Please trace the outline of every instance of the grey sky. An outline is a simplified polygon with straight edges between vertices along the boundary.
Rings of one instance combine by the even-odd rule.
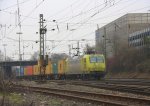
[[[81,47],[85,47],[85,43],[90,43],[88,44],[94,45],[95,33],[96,28],[97,30],[97,23],[100,27],[114,20],[127,13],[136,13],[140,12],[145,13],[149,12],[150,8],[150,0],[18,0],[20,9],[21,21],[22,28],[21,29],[22,33],[21,38],[21,53],[23,53],[23,40],[25,49],[24,50],[26,59],[30,58],[31,54],[39,50],[39,44],[34,42],[39,39],[39,34],[35,33],[39,31],[39,15],[41,12],[46,20],[45,26],[46,24],[48,31],[47,34],[47,39],[50,40],[74,40],[87,39],[88,41],[82,43]],[[18,59],[18,40],[18,35],[15,33],[19,31],[16,11],[17,11],[17,0],[0,0],[0,37],[0,51],[4,52],[3,44],[7,44],[6,48],[7,56],[14,57],[14,59]],[[68,44],[74,44],[77,42],[67,41],[57,42],[53,43],[49,41],[47,43],[47,52],[54,53],[68,53]],[[51,21],[55,19],[59,28],[59,33],[55,23]],[[50,31],[55,27],[56,31]],[[57,46],[56,47],[52,49],[52,46]],[[67,28],[67,23],[68,25],[68,31]],[[6,29],[5,27],[6,24]]]

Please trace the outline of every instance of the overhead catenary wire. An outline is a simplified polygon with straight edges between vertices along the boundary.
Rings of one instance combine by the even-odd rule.
[[[132,6],[137,3],[135,2],[138,0],[134,0],[134,1],[126,6],[125,6],[118,10],[113,13],[113,16],[112,13],[106,16],[97,18],[91,21],[94,21],[100,19],[104,19],[112,17],[113,17],[117,16],[114,14],[119,14],[117,13],[129,7],[130,6]],[[127,2],[129,2],[128,0]]]
[[[50,51],[51,53],[59,46],[63,47],[64,46],[69,44],[65,43],[60,45],[58,44],[59,45],[55,45],[55,47],[53,47]],[[75,42],[74,43],[70,43],[71,45],[74,44],[78,44]],[[81,40],[75,40],[78,41],[83,41]],[[94,40],[90,40],[88,41],[92,41]],[[83,43],[85,42],[81,42],[79,43]],[[63,51],[64,51],[64,50],[63,49]]]
[[[16,7],[18,5],[23,4],[31,0],[27,0],[22,2],[21,2],[10,6],[3,9],[0,9],[0,11],[3,11],[9,9],[13,7]]]
[[[81,11],[81,12],[73,16],[69,17],[66,18],[70,18],[65,20],[62,19],[66,19],[64,17],[61,19],[56,19],[60,21],[61,20],[64,20],[60,22],[65,22],[73,19],[74,18],[75,18],[84,14],[86,14],[93,11],[98,11],[94,9],[97,9],[102,6],[107,7],[105,5],[105,1],[104,3],[98,5],[85,11]],[[110,4],[110,6],[111,6],[111,5]]]
[[[89,17],[92,18],[94,16]],[[120,0],[120,1],[121,1],[122,0]],[[86,21],[87,21],[87,20],[86,19]],[[79,27],[80,27],[80,26],[79,25]]]
[[[22,20],[20,21],[22,24],[23,20],[24,22],[26,18],[27,19],[28,15],[29,16],[41,5],[44,1],[44,0],[42,1],[33,9],[32,10],[27,16],[27,17],[26,17]],[[18,26],[16,26],[16,27],[11,30],[11,31],[6,34],[7,35],[8,35],[14,31]],[[21,23],[19,23],[19,24],[20,24]]]
[[[75,18],[84,14],[86,14],[91,11],[98,8],[99,7],[104,5],[104,3],[101,4],[95,7],[89,9],[85,11],[81,11],[81,12],[73,16],[69,17],[66,18],[70,18],[65,20],[62,19],[66,19],[64,18],[60,19],[56,19],[60,21],[61,20],[64,20],[60,22],[65,22]]]
[[[67,20],[66,21],[62,21],[58,23],[63,23],[66,22]],[[93,14],[93,17],[95,15],[99,12],[97,12]],[[101,6],[101,5],[104,5],[105,3],[102,4],[98,6],[97,7]],[[70,18],[74,18],[74,16]],[[92,8],[91,10],[95,8]],[[79,16],[82,15],[82,14],[79,15]],[[67,22],[68,24],[69,22]],[[69,21],[69,18],[68,21]],[[128,2],[128,1],[127,1]],[[82,13],[82,12],[81,13]],[[78,15],[77,15],[78,16]]]
[[[135,2],[135,1],[134,0],[134,2]]]
[[[149,8],[150,6],[146,6],[146,7],[141,8],[130,11],[130,12],[135,11],[141,10],[147,8]],[[112,15],[100,18],[98,19],[101,19],[108,18]],[[72,23],[73,24],[84,24],[82,23]],[[92,24],[90,23],[84,23],[87,24]],[[102,23],[103,24],[108,24],[106,23]],[[64,23],[60,23],[58,24],[62,24]],[[100,23],[98,23],[98,24],[102,24]],[[66,24],[65,22],[64,24]],[[22,26],[24,26],[23,24]],[[123,6],[123,8],[124,8],[124,7]],[[119,9],[119,11],[120,11],[120,10]],[[117,13],[116,12],[116,14],[117,14]],[[120,13],[119,12],[119,14],[120,14]],[[115,15],[114,14],[114,16],[115,16]],[[93,21],[93,20],[92,19],[92,21]],[[94,22],[94,24],[95,24],[95,23]],[[28,25],[27,24],[27,26],[28,26]],[[32,26],[32,25],[31,24],[31,26]],[[71,23],[70,23],[70,24],[71,24]]]
[[[89,18],[88,20],[98,14],[100,11],[98,11],[98,12],[90,17]],[[123,0],[121,0],[116,3],[117,4],[121,1]],[[82,26],[81,24],[78,28]],[[110,5],[110,7],[111,7],[111,6]],[[86,21],[85,20],[85,22],[86,22]]]
[[[62,9],[59,11],[58,11],[52,15],[48,16],[47,19],[48,20],[50,18],[56,16],[54,15],[58,15],[58,14],[63,12],[69,8],[70,8],[70,6],[75,4],[78,3],[79,0],[74,1],[76,2],[70,3],[72,4],[66,7],[67,8]]]
[[[83,24],[81,23],[74,23],[77,24]],[[60,22],[59,24],[61,24]],[[120,11],[120,10],[119,9],[119,11]]]
[[[38,20],[38,18],[32,17],[27,16],[29,15],[24,15],[20,14],[21,17],[33,19]],[[16,11],[14,12],[12,12],[4,10],[0,10],[0,12],[4,12],[10,14],[16,15]],[[50,22],[52,22],[51,20]]]
[[[109,15],[105,17],[97,18],[97,19],[106,19],[106,18],[115,17],[116,15],[113,15],[113,16],[112,15]],[[143,8],[137,9],[136,10],[133,10],[134,11],[142,10],[142,9],[149,8],[150,6],[147,6]],[[88,24],[88,23],[74,23],[74,24],[82,24],[82,27],[83,25]],[[123,7],[121,10],[122,10],[128,7],[127,5],[125,8]],[[98,23],[98,24],[107,24],[107,23]],[[90,21],[92,21],[96,20],[96,19]],[[129,12],[132,12],[132,11],[129,11]],[[116,12],[116,14],[119,14]],[[133,3],[136,1],[133,2]],[[68,23],[67,23],[68,26]],[[96,24],[96,23],[93,23]],[[119,10],[120,11],[120,10]],[[119,13],[120,14],[120,13]],[[61,23],[60,23],[61,24]],[[90,23],[89,23],[90,24]]]
[[[86,23],[88,21],[90,21],[88,20],[92,18],[96,15],[93,16],[93,15],[89,17],[83,22]],[[107,7],[103,7],[102,9],[97,12],[96,13],[96,14],[100,13],[100,12],[105,10],[102,10],[106,8]],[[76,29],[75,27],[76,30],[80,28],[82,25],[78,26]],[[120,0],[116,3],[114,4],[117,4],[121,1],[123,0]],[[63,39],[65,39],[67,37],[65,36]],[[72,34],[74,32],[73,30]],[[112,7],[111,5],[110,7]],[[69,33],[68,35],[70,35]],[[94,14],[95,14],[95,13],[94,13]]]

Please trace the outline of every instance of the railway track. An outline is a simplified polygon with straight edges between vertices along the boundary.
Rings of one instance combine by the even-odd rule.
[[[146,83],[143,81],[140,82],[136,81],[135,82],[138,82],[134,84],[134,82],[127,81],[115,81],[115,80],[113,81],[109,80],[111,81],[106,80],[108,81],[104,80],[106,81],[53,81],[55,82],[62,85],[64,84],[77,85],[90,87],[94,88],[98,88],[111,90],[123,92],[133,93],[134,94],[145,95],[150,96],[150,85],[148,84],[150,84],[149,82],[146,86],[146,84],[148,81]],[[141,83],[142,82],[144,83]]]
[[[96,88],[106,89],[111,90],[123,92],[131,93],[135,94],[144,95],[150,96],[150,86],[136,86],[130,85],[116,84],[83,84],[77,83],[74,85],[79,85],[91,87]]]
[[[38,87],[25,86],[20,86],[18,85],[14,86],[14,88],[16,91],[21,91],[25,92],[24,91],[34,92],[43,93],[41,94],[56,96],[61,97],[67,99],[90,103],[97,104],[104,106],[136,106],[134,105],[138,106],[140,106],[144,105],[142,106],[150,105],[150,99],[143,98],[139,98],[124,96],[108,94],[100,93],[90,92],[80,91],[72,90],[58,89]]]
[[[117,79],[118,78],[114,79],[109,79],[101,80],[106,83],[120,84],[123,83],[121,84],[134,85],[139,85],[146,86],[150,86],[150,80],[148,79],[119,79],[121,78]]]
[[[63,83],[61,82],[65,83],[63,82],[71,83],[69,82],[73,83],[76,82],[74,83],[78,82],[89,83],[87,84],[92,83],[98,83],[96,84],[100,83],[101,85],[101,83],[106,84],[118,84],[131,85],[135,85],[146,86],[150,86],[150,80],[146,79],[104,79],[102,80],[96,80],[98,81],[92,80],[94,81],[90,80],[50,80],[56,82],[60,83],[58,82]]]

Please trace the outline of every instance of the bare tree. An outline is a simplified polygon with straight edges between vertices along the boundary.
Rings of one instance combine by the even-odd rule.
[[[0,89],[3,95],[2,99],[1,106],[4,106],[5,98],[6,95],[5,88],[4,75],[3,70],[2,72],[2,68],[1,67],[0,74]]]
[[[4,72],[2,71],[4,71],[1,67],[0,72],[0,91],[2,92],[3,98],[2,96],[2,101],[0,105],[3,106],[5,106],[5,101],[7,93],[9,93],[12,87],[12,82],[11,81],[12,79],[11,78],[7,80],[4,79]]]

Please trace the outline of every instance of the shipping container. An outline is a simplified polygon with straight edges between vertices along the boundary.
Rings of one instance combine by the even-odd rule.
[[[59,60],[58,65],[58,74],[64,74],[65,72],[66,66],[66,62],[64,58],[63,60]]]
[[[38,62],[38,66],[42,65],[41,64],[41,60],[39,58]]]
[[[34,65],[33,68],[33,75],[39,75],[40,73],[40,66],[36,65]]]
[[[15,72],[16,76],[20,76],[20,71],[18,67],[15,69]]]
[[[27,76],[33,75],[33,66],[27,66],[25,67],[27,71],[27,75],[26,73]]]
[[[21,65],[19,71],[20,69],[20,76],[24,76],[24,67],[22,66]]]
[[[48,74],[52,74],[52,66],[51,61],[48,61],[48,65],[46,67],[45,74],[47,75]]]
[[[57,62],[53,62],[52,65],[53,74],[58,74],[58,63]]]
[[[24,76],[27,76],[27,69],[28,68],[24,67]]]

